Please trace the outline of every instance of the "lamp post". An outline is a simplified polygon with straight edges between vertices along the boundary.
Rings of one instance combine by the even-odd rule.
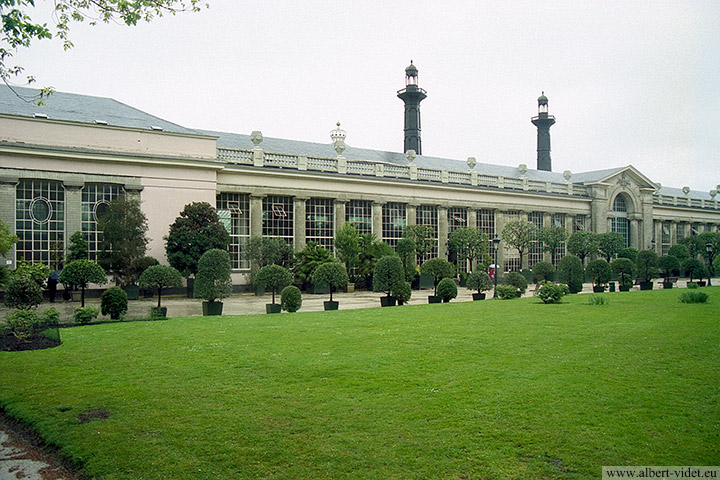
[[[707,255],[708,261],[708,279],[707,286],[712,286],[711,283],[711,278],[712,274],[711,272],[713,256],[713,245],[711,242],[707,242],[705,246],[706,246]]]
[[[500,241],[499,237],[495,234],[492,240],[494,255],[495,270],[494,273],[494,289],[493,300],[498,298],[497,290],[498,272],[499,268],[498,263],[498,248]]]

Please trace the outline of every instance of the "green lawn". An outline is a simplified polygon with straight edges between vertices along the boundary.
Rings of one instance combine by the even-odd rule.
[[[678,290],[606,294],[611,304],[590,307],[587,295],[567,297],[563,305],[543,305],[535,299],[473,302],[331,312],[255,316],[178,318],[165,321],[109,324],[62,330],[63,346],[45,351],[0,353],[0,402],[12,416],[23,418],[93,476],[106,479],[327,479],[578,479],[599,478],[602,465],[720,465],[720,287],[712,287],[708,304],[681,304]],[[106,408],[111,417],[79,424],[78,415],[97,408]]]

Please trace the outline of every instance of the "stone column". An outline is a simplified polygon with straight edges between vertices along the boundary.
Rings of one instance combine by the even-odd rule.
[[[63,181],[65,192],[65,230],[66,244],[72,234],[78,231],[82,231],[82,189],[84,186],[84,181],[77,179],[67,179]]]
[[[543,216],[543,225],[544,227],[555,226],[552,222],[552,214],[544,211]],[[544,251],[543,254],[543,261],[545,261],[551,263],[552,261],[552,256],[550,252],[548,251]]]
[[[16,229],[15,220],[16,197],[17,185],[19,181],[18,177],[4,174],[0,174],[0,219],[8,228],[11,234],[15,234]],[[0,261],[11,270],[15,268],[15,262],[16,254],[15,245],[13,245],[4,257],[0,257]]]
[[[641,216],[643,219],[643,226],[641,236],[643,240],[637,248],[640,249],[647,249],[651,248],[652,233],[654,228],[653,205],[653,197],[652,192],[644,192],[642,196],[642,209]],[[660,238],[656,238],[656,243],[660,242]]]
[[[598,186],[593,186],[591,189],[592,202],[591,203],[591,212],[590,225],[587,226],[589,230],[595,233],[606,233],[610,231],[608,224],[608,218],[609,208],[607,196],[606,187]]]
[[[294,245],[296,251],[302,250],[306,244],[306,208],[307,198],[299,197],[294,197]]]
[[[344,199],[334,199],[334,230],[336,235],[339,232],[343,225],[346,221],[346,206],[348,201]]]
[[[632,215],[629,220],[630,236],[630,246],[637,248],[640,243],[640,219],[636,215]]]
[[[448,259],[448,208],[444,206],[439,206],[437,210],[438,212],[438,254],[439,258]]]
[[[263,223],[262,218],[263,210],[262,205],[263,195],[250,194],[250,236],[263,236]]]
[[[505,258],[505,254],[507,247],[504,241],[502,241],[502,232],[503,228],[507,222],[506,218],[505,213],[499,210],[495,210],[495,231],[498,236],[501,240],[499,245],[497,258],[498,272],[503,272],[504,268]],[[491,253],[492,256],[492,250]]]
[[[407,219],[406,225],[417,225],[417,210],[418,204],[412,204],[408,203],[406,206],[406,211]]]
[[[468,208],[467,211],[467,227],[477,228],[477,209],[473,208]]]
[[[372,206],[372,233],[376,235],[379,240],[382,240],[382,209],[384,202],[378,201],[373,201]]]

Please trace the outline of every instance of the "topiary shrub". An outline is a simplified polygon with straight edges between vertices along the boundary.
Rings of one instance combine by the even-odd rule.
[[[179,271],[173,267],[166,265],[152,265],[145,269],[140,276],[139,281],[139,287],[146,289],[157,289],[158,301],[157,309],[161,308],[161,296],[162,290],[166,288],[177,287],[182,286],[182,277]]]
[[[553,282],[543,281],[539,285],[536,295],[546,304],[556,304],[561,302],[562,297],[569,292],[568,286],[564,284],[557,284]]]
[[[632,273],[634,269],[635,265],[631,260],[627,258],[621,257],[622,258],[617,258],[611,261],[610,265],[611,269],[614,273],[618,275],[619,283],[621,287],[628,287],[632,286],[633,281],[632,277]]]
[[[289,285],[282,289],[281,294],[281,306],[282,310],[289,312],[296,312],[301,308],[302,304],[302,296],[301,292],[299,288],[293,285]]]
[[[698,283],[693,283],[689,281],[686,286],[687,286],[688,289],[697,289],[700,287],[696,284]]]
[[[391,293],[396,299],[399,305],[400,304],[408,303],[412,295],[412,291],[410,282],[405,281],[401,281],[392,289]]]
[[[658,260],[658,266],[663,273],[666,280],[672,276],[673,272],[679,270],[680,266],[680,262],[676,257],[669,255],[663,255]]]
[[[107,275],[101,266],[91,260],[80,259],[68,263],[61,272],[58,281],[66,285],[73,285],[81,288],[81,307],[85,307],[85,290],[90,283],[103,284],[107,282]]]
[[[20,277],[11,279],[5,291],[5,295],[4,302],[7,307],[23,310],[28,310],[37,307],[43,300],[41,288],[32,278]]]
[[[98,316],[100,312],[97,308],[89,307],[78,307],[74,313],[74,318],[75,322],[82,325],[90,323],[93,320]]]
[[[329,284],[330,296],[329,301],[332,302],[333,289],[341,288],[347,285],[349,278],[344,265],[336,261],[320,264],[312,274],[313,284]]]
[[[433,277],[434,285],[434,295],[438,297],[438,290],[437,290],[439,283],[442,279],[455,276],[455,266],[446,260],[441,258],[433,258],[423,262],[420,268],[420,273],[424,275],[429,275]]]
[[[510,285],[498,285],[496,290],[499,299],[504,300],[514,299],[519,297],[517,287]]]
[[[590,276],[595,287],[605,286],[610,280],[612,272],[609,263],[604,259],[596,259],[589,262],[586,268],[586,273]]]
[[[691,292],[683,292],[680,296],[680,301],[683,303],[706,303],[709,297],[709,295],[701,291],[693,291]]]
[[[403,265],[401,259],[395,255],[385,255],[375,262],[375,266],[373,272],[373,291],[378,292],[386,292],[388,297],[390,297],[394,288],[396,288],[399,283],[404,281],[403,270]]]
[[[448,302],[452,299],[457,297],[458,290],[454,280],[450,278],[444,278],[438,283],[437,290],[437,294],[441,297],[443,302]]]
[[[142,274],[148,267],[159,265],[160,263],[156,258],[148,256],[145,256],[134,259],[132,263],[130,272],[132,276],[132,283],[136,283],[139,282],[139,279]]]
[[[127,312],[128,300],[127,293],[121,288],[117,286],[114,286],[105,291],[101,296],[101,313],[104,315],[110,315],[110,319],[117,320]]]
[[[277,265],[266,265],[259,270],[255,277],[256,284],[263,287],[270,287],[272,290],[272,304],[275,305],[275,297],[276,293],[292,283],[292,274],[284,267]]]
[[[668,255],[674,256],[681,262],[688,258],[690,258],[690,254],[689,250],[686,245],[680,244],[672,245],[668,251]]]
[[[31,263],[23,260],[19,260],[17,267],[11,274],[12,278],[25,278],[35,281],[41,289],[45,287],[46,282],[50,273],[50,269],[48,265],[39,262]]]
[[[565,255],[560,261],[558,265],[558,280],[563,283],[567,284],[570,293],[577,293],[582,291],[584,270],[581,260],[576,255]]]
[[[542,281],[549,280],[549,278],[555,271],[555,267],[549,262],[541,261],[534,264],[532,268],[532,272],[538,283]]]
[[[219,249],[211,249],[202,254],[197,264],[197,273],[194,285],[194,294],[196,298],[201,298],[211,303],[228,296],[232,293],[231,270],[231,263],[229,255],[227,251]]]
[[[525,292],[528,284],[527,280],[524,275],[518,272],[510,272],[503,276],[502,281],[503,285],[508,285],[512,286],[516,288],[518,297],[522,296]]]
[[[688,258],[682,262],[682,269],[686,274],[689,278],[689,281],[692,282],[694,278],[701,278],[704,273],[704,267],[700,261],[695,258]]]
[[[479,293],[489,290],[493,288],[493,283],[488,274],[484,271],[478,269],[470,274],[467,279],[466,285],[468,289],[475,290]]]
[[[636,261],[637,277],[645,279],[648,282],[657,277],[658,271],[657,272],[658,256],[653,250],[644,250],[639,252]]]

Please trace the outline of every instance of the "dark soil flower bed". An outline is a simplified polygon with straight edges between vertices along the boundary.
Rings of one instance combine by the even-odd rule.
[[[43,331],[42,333],[35,333],[27,339],[18,339],[13,333],[0,331],[0,351],[17,351],[45,349],[55,347],[62,344],[58,330],[55,328]]]

